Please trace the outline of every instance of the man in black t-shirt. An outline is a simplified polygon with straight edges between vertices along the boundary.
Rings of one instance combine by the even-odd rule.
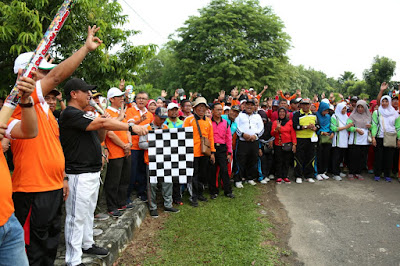
[[[66,261],[67,265],[77,265],[81,263],[81,258],[82,252],[85,253],[99,255],[108,255],[108,250],[95,246],[93,238],[93,225],[94,213],[97,201],[100,182],[100,172],[102,164],[101,142],[105,139],[106,130],[121,131],[129,131],[134,134],[143,135],[147,134],[147,130],[143,127],[131,124],[124,123],[108,117],[98,117],[85,113],[83,110],[89,105],[90,95],[89,91],[95,88],[96,86],[89,85],[81,79],[73,78],[65,84],[64,90],[68,103],[68,107],[62,112],[59,120],[60,130],[60,139],[63,149],[65,157],[65,171],[67,176],[70,189],[70,194],[66,202],[66,218],[65,229],[66,251]]]

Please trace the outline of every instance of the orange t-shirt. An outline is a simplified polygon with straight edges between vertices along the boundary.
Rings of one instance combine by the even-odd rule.
[[[0,189],[0,200],[1,204],[0,219],[0,226],[3,226],[8,220],[11,216],[14,211],[14,207],[12,199],[12,187],[11,178],[7,163],[5,158],[3,152],[0,152],[0,184],[1,182]]]
[[[149,163],[148,150],[145,150],[144,153],[144,162],[148,165]],[[162,127],[162,129],[169,129],[167,125],[165,124],[163,124]],[[147,129],[150,131],[154,129],[150,126],[152,125],[148,125]]]
[[[146,119],[140,123],[138,124],[141,125],[145,125],[150,124],[153,120],[153,114],[150,112],[145,108],[145,112],[141,112],[137,107],[131,107],[133,108],[129,108],[126,112],[126,116],[127,122],[131,122],[131,120],[135,121],[139,121],[142,115],[146,115]],[[139,136],[137,135],[133,135],[132,138],[132,150],[141,150],[139,147]]]
[[[106,135],[105,142],[105,143],[108,149],[109,155],[109,159],[114,159],[126,157],[125,156],[123,149],[117,145],[107,136]],[[127,135],[128,131],[111,131],[114,132],[123,143],[129,143],[128,137]],[[118,117],[119,115],[119,110],[116,109],[110,106],[105,111],[112,117]],[[127,122],[125,118],[122,122]]]
[[[188,127],[192,126],[193,128],[194,151],[194,157],[199,157],[204,156],[201,151],[201,143],[200,136],[196,121],[194,115],[191,115],[185,119],[183,127]],[[204,118],[206,119],[198,119],[199,126],[203,137],[205,137],[209,139],[211,147],[211,152],[215,152],[213,132],[212,122],[209,118],[205,117]]]
[[[13,192],[40,192],[56,190],[63,188],[63,181],[65,165],[65,160],[59,137],[59,131],[58,124],[56,120],[43,97],[40,82],[39,80],[36,84],[36,88],[32,94],[35,105],[34,107],[36,112],[38,123],[38,137],[31,139],[11,139],[11,146],[15,168],[12,177]],[[8,125],[15,123],[12,120],[21,120],[21,108],[17,106]]]
[[[231,106],[240,105],[240,101],[238,100],[232,100],[231,102]]]

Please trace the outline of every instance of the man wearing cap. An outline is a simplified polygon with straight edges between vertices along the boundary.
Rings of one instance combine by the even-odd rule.
[[[279,107],[279,100],[273,100],[272,103],[272,109],[268,110],[267,113],[268,118],[272,121],[271,122],[274,122],[277,118],[277,114],[276,117],[275,118],[275,120],[272,120],[274,115],[272,114],[276,112],[276,114]]]
[[[60,125],[60,139],[63,149],[65,157],[65,170],[70,189],[70,196],[66,202],[66,216],[65,229],[66,251],[65,261],[67,265],[80,265],[82,252],[89,254],[100,255],[107,255],[108,251],[95,245],[93,238],[93,226],[94,212],[96,205],[99,189],[100,181],[100,172],[102,164],[102,158],[101,143],[105,138],[106,130],[123,131],[142,135],[147,133],[146,129],[137,125],[124,123],[114,119],[102,117],[96,117],[88,114],[83,111],[89,104],[90,96],[90,91],[96,87],[88,84],[80,79],[74,78],[65,83],[64,90],[68,104],[67,108],[62,113],[59,121]]]
[[[110,215],[114,217],[118,217],[122,215],[121,211],[125,210],[127,208],[132,208],[134,204],[126,204],[127,195],[127,190],[129,183],[131,164],[130,158],[132,142],[130,132],[128,131],[108,131],[106,135],[105,142],[108,152],[108,159],[107,172],[104,187],[106,198],[107,208]],[[117,88],[113,87],[107,92],[107,98],[111,104],[105,111],[113,118],[118,118],[120,114],[120,110],[121,106],[124,102],[124,92]],[[127,123],[126,118],[121,121]]]
[[[247,100],[244,111],[239,114],[236,120],[237,124],[237,135],[239,139],[237,146],[236,156],[238,161],[239,179],[235,184],[237,188],[243,188],[242,181],[243,178],[247,180],[249,184],[256,185],[254,180],[258,178],[258,171],[257,167],[259,146],[258,140],[264,131],[264,124],[259,114],[255,112],[255,104],[253,100]]]
[[[215,163],[215,154],[213,131],[212,123],[210,119],[205,116],[206,111],[209,107],[205,98],[203,97],[197,97],[193,105],[194,111],[193,115],[185,119],[184,123],[184,127],[193,127],[194,153],[194,172],[191,185],[192,189],[191,203],[193,207],[198,207],[198,200],[203,201],[208,201],[203,195],[203,187],[206,183],[208,179],[207,172],[209,160],[213,163]],[[201,146],[201,136],[209,140],[212,153],[210,157],[206,156],[202,153]],[[201,132],[200,135],[199,128]]]
[[[161,184],[162,188],[162,194],[164,201],[164,212],[178,213],[179,209],[174,208],[172,204],[173,200],[173,195],[172,197],[173,189],[173,184],[164,182]],[[168,129],[168,126],[164,123],[168,116],[167,109],[163,107],[157,107],[155,112],[154,119],[147,127],[148,130],[163,129]],[[156,196],[157,188],[158,184],[152,183],[150,186],[150,201],[149,205],[150,215],[154,218],[158,217]],[[148,152],[148,134],[139,137],[139,145],[145,152],[144,158],[147,165],[147,167],[149,163]],[[147,177],[148,178],[148,166],[147,169]]]
[[[23,228],[14,213],[14,206],[12,198],[12,181],[7,163],[3,153],[1,151],[0,156],[0,200],[1,204],[0,213],[0,265],[20,265],[25,266],[29,265],[25,247]],[[5,140],[4,136],[24,139],[35,138],[38,133],[38,123],[35,110],[31,104],[33,99],[30,96],[35,87],[35,81],[27,77],[22,77],[18,82],[18,89],[21,94],[20,103],[21,108],[21,120],[13,127],[12,131],[7,134],[7,124],[0,123],[0,141]],[[20,70],[19,74],[23,73]]]
[[[166,124],[168,128],[182,128],[183,126],[183,121],[178,118],[179,112],[179,108],[177,104],[175,103],[169,103],[167,108],[168,116],[165,121],[165,126]],[[181,185],[178,183],[174,183],[173,186],[173,193],[172,198],[173,196],[173,202],[179,205],[183,205],[181,192],[180,189]]]
[[[316,114],[310,111],[310,106],[311,102],[310,99],[303,99],[300,103],[300,111],[293,113],[293,128],[295,129],[297,138],[297,144],[295,156],[295,167],[294,172],[296,179],[296,183],[302,183],[302,178],[305,178],[308,182],[313,183],[316,181],[313,178],[315,173],[314,168],[316,148],[316,143],[318,139],[316,132],[319,128],[319,126]]]
[[[49,107],[57,121],[58,121],[59,118],[61,113],[66,107],[65,103],[63,101],[61,92],[56,89],[54,89],[48,93],[44,98]],[[60,104],[61,110],[56,110],[56,107],[58,101]]]
[[[299,107],[299,100],[297,99],[294,99],[290,100],[289,112],[290,111],[292,113],[298,111]]]
[[[132,192],[135,190],[137,191],[137,197],[143,201],[147,201],[147,196],[146,189],[147,185],[146,178],[146,166],[144,160],[144,150],[140,149],[139,144],[139,136],[132,136],[131,159],[131,170],[130,183],[128,187],[127,194],[127,201],[128,205],[131,202],[130,197]],[[136,106],[129,108],[126,112],[126,118],[129,123],[133,123],[137,125],[146,125],[150,124],[153,120],[153,114],[147,110],[146,106],[149,99],[148,93],[143,91],[137,93],[135,98]]]
[[[12,178],[13,186],[13,197],[15,208],[15,214],[25,231],[26,249],[30,265],[52,265],[55,259],[61,230],[61,211],[62,201],[68,197],[68,183],[64,179],[65,160],[59,137],[59,131],[57,122],[44,98],[52,90],[72,74],[89,52],[95,50],[101,43],[100,39],[94,35],[100,29],[95,26],[88,28],[88,36],[84,45],[70,57],[57,66],[42,60],[34,77],[36,81],[36,87],[32,95],[35,110],[38,121],[38,135],[35,139],[23,140],[13,139],[12,130],[21,119],[21,108],[17,107],[14,112],[8,126],[7,132],[11,133],[11,146],[14,157],[15,167]],[[27,65],[34,53],[30,52],[19,55],[15,61],[14,68],[15,73]]]

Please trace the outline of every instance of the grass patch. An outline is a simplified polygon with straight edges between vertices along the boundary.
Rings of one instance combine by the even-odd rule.
[[[180,207],[181,212],[177,214],[171,214],[164,225],[164,229],[159,232],[158,240],[159,252],[153,256],[147,257],[143,264],[148,265],[156,264],[179,265],[206,264],[217,265],[274,265],[281,264],[279,259],[280,255],[278,248],[264,243],[274,242],[274,236],[269,230],[272,226],[265,217],[261,219],[260,210],[261,206],[257,205],[256,199],[259,193],[258,188],[246,185],[244,189],[235,190],[236,199],[230,199],[220,195],[216,200],[210,200],[206,203],[200,202],[199,208],[194,208],[187,204]]]

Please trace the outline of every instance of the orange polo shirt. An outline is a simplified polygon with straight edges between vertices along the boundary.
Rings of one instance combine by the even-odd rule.
[[[126,112],[126,116],[127,122],[139,121],[140,120],[142,115],[146,115],[146,119],[140,123],[138,124],[141,125],[145,125],[150,124],[153,120],[153,114],[149,112],[145,107],[145,112],[140,111],[137,107],[130,107]],[[138,145],[139,141],[139,136],[137,135],[133,135],[132,138],[132,150],[141,150]]]
[[[59,137],[59,131],[58,124],[56,120],[44,99],[41,87],[39,80],[36,84],[36,88],[32,94],[35,105],[34,107],[36,112],[38,123],[38,137],[31,139],[11,139],[11,146],[15,168],[12,177],[13,192],[40,192],[56,190],[63,188],[63,181],[65,165],[65,160]],[[21,108],[17,106],[9,123],[9,131],[15,125],[15,121],[21,120]]]
[[[125,156],[123,149],[117,145],[106,135],[105,142],[106,145],[108,149],[109,155],[109,159],[113,159],[122,158]],[[128,131],[110,131],[115,133],[120,140],[124,143],[129,143],[127,132]],[[116,109],[110,106],[105,110],[112,118],[120,116],[119,115],[119,110]],[[123,122],[127,122],[127,120],[125,119],[121,121]]]
[[[5,158],[3,152],[0,152],[0,184],[1,182],[0,189],[0,200],[1,204],[0,213],[0,226],[3,226],[8,220],[11,216],[14,211],[14,207],[12,199],[12,187],[11,178],[7,163]]]
[[[190,116],[185,119],[183,127],[188,127],[192,126],[193,128],[194,150],[194,157],[199,157],[204,156],[201,151],[201,144],[200,135],[195,118],[195,115],[198,119],[198,121],[202,136],[208,138],[210,142],[212,152],[215,152],[213,132],[212,121],[208,118],[204,116],[203,120],[199,118],[196,114]]]

